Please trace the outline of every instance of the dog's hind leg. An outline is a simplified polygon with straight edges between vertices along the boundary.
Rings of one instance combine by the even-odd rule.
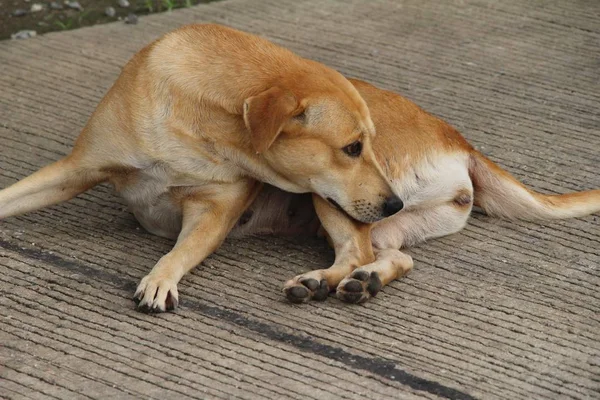
[[[45,167],[11,186],[0,191],[0,220],[12,216],[21,214],[66,201],[100,183],[108,178],[108,174],[92,169],[84,167],[71,155],[65,158]]]
[[[472,207],[473,195],[467,190],[459,190],[456,196],[452,201],[424,209],[401,212],[376,224],[372,231],[372,237],[376,259],[372,263],[360,266],[341,281],[336,290],[337,297],[343,301],[351,303],[358,303],[363,302],[376,295],[384,286],[408,273],[413,267],[412,257],[400,251],[401,247],[407,247],[432,238],[448,235],[459,231],[465,226]]]

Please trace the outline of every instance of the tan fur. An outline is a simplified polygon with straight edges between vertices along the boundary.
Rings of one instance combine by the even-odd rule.
[[[374,222],[398,210],[398,202],[376,159],[370,144],[375,132],[366,103],[352,84],[337,72],[318,63],[304,59],[259,37],[216,25],[191,25],[172,32],[143,49],[124,67],[121,75],[98,106],[78,138],[71,155],[0,192],[0,219],[65,201],[103,181],[112,183],[144,227],[155,234],[178,239],[171,252],[164,256],[141,282],[135,295],[142,310],[161,311],[175,307],[178,301],[177,284],[183,275],[214,251],[258,193],[263,182],[296,193],[314,193],[337,204],[355,220]],[[350,157],[343,149],[357,140],[362,141],[363,151],[361,157]]]
[[[324,298],[322,288],[315,289],[315,280],[326,279],[330,290],[336,289],[339,298],[348,302],[362,302],[375,295],[384,285],[408,272],[412,267],[412,259],[398,250],[429,239],[454,233],[464,228],[474,203],[490,214],[508,218],[542,219],[574,217],[600,212],[600,190],[561,195],[544,195],[527,189],[508,173],[478,152],[453,128],[439,119],[427,113],[405,98],[357,80],[351,80],[367,103],[378,133],[372,144],[375,153],[395,191],[404,201],[404,210],[371,226],[370,244],[363,234],[367,228],[361,224],[340,221],[348,218],[323,201],[318,214],[336,249],[336,261],[331,268],[302,274],[285,283],[284,290],[290,301],[299,302]],[[356,260],[366,259],[369,244],[374,246],[375,261],[361,265]],[[261,208],[262,204],[254,203],[251,208]]]
[[[471,151],[469,170],[475,187],[475,205],[479,206],[485,210],[488,214],[506,218],[518,218],[534,220],[541,219],[556,219],[578,217],[587,215],[600,211],[600,190],[582,192],[559,195],[546,195],[534,192],[527,188],[508,173],[476,151]]]
[[[413,260],[398,249],[432,238],[456,232],[464,227],[474,203],[493,215],[511,218],[563,218],[600,212],[600,190],[556,196],[534,193],[472,148],[456,130],[400,96],[355,80],[351,83],[336,72],[320,64],[299,57],[260,38],[216,25],[194,25],[172,32],[139,52],[128,64],[83,129],[70,155],[0,192],[0,219],[65,201],[99,183],[109,180],[123,197],[141,224],[152,233],[178,239],[174,248],[142,279],[135,296],[143,310],[162,311],[178,305],[177,284],[181,277],[210,254],[233,228],[231,234],[316,232],[318,216],[337,255],[332,268],[308,272],[292,279],[283,287],[290,301],[324,300],[333,288],[344,302],[362,302],[373,296],[386,284],[411,270]],[[404,202],[404,210],[386,219],[385,205],[398,195]],[[363,149],[360,157],[349,157],[342,149],[360,139]],[[292,194],[314,192],[312,196]]]

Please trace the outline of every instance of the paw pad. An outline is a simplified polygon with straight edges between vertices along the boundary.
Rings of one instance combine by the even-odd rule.
[[[328,296],[329,292],[329,288],[325,279],[319,281],[312,278],[306,278],[300,280],[297,284],[285,288],[284,291],[289,301],[293,303],[302,303],[311,300],[324,301]]]
[[[363,270],[357,270],[341,282],[337,290],[337,295],[340,300],[350,303],[361,303],[376,295],[382,289],[382,283],[377,272],[370,272]]]
[[[357,280],[351,280],[344,285],[344,289],[348,292],[362,292],[363,290],[363,286],[361,282]]]

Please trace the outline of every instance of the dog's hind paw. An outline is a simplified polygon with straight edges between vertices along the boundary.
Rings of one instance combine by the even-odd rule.
[[[175,309],[178,304],[178,296],[177,285],[170,280],[154,276],[151,273],[142,279],[138,286],[133,298],[137,305],[137,310],[148,313],[156,313],[168,311]]]
[[[312,271],[306,274],[300,275],[292,279],[285,283],[283,290],[289,301],[293,303],[302,303],[310,301],[310,300],[323,301],[327,298],[330,290],[328,286],[327,281],[320,276],[319,271]]]
[[[337,297],[341,300],[348,303],[362,303],[375,296],[382,289],[382,283],[378,273],[376,272],[369,272],[359,268],[339,283],[336,292]]]

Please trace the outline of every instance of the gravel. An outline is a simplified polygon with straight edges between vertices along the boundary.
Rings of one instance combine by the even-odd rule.
[[[15,17],[20,17],[25,15],[29,12],[27,10],[23,9],[17,9],[13,11],[12,15]]]
[[[16,33],[11,35],[11,39],[15,40],[24,39],[28,39],[36,36],[37,32],[33,30],[21,30]]]
[[[65,7],[60,3],[56,2],[51,2],[50,5],[50,9],[55,10],[61,10]]]
[[[112,7],[106,7],[105,11],[105,15],[112,18],[113,17],[116,15],[116,10]]]
[[[67,7],[78,10],[79,11],[83,11],[83,8],[79,2],[75,1],[69,1],[66,3]]]
[[[125,23],[134,25],[138,23],[138,16],[133,13],[129,13],[125,19]]]

